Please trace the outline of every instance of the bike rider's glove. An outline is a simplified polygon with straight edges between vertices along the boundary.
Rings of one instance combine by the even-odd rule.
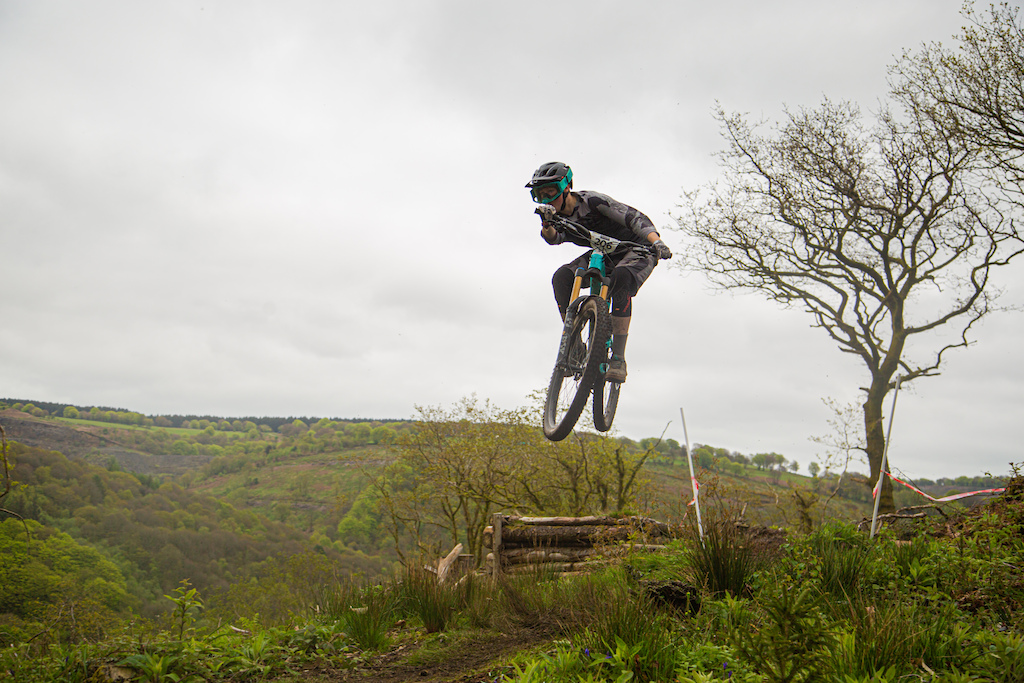
[[[556,210],[551,206],[546,204],[538,206],[535,210],[535,213],[541,216],[542,221],[546,222],[552,218],[556,214]]]
[[[672,253],[669,247],[661,240],[659,239],[652,243],[659,259],[666,260],[672,258]]]
[[[554,245],[560,243],[562,240],[560,236],[561,231],[557,227],[550,219],[555,216],[556,212],[554,208],[548,205],[542,205],[535,208],[535,213],[541,217],[542,225],[541,235],[548,244]]]

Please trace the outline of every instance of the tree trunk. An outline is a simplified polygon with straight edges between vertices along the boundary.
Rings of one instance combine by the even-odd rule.
[[[883,400],[888,391],[888,378],[884,379],[875,374],[863,407],[866,441],[866,449],[869,462],[871,476],[868,485],[871,490],[877,484],[881,471],[883,455],[886,443],[882,411]],[[891,480],[887,477],[883,480],[880,494],[879,509],[880,513],[895,512]]]

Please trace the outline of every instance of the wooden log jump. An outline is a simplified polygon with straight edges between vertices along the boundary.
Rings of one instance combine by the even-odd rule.
[[[669,526],[658,521],[639,517],[618,518],[608,517],[526,517],[495,514],[492,518],[492,524],[484,532],[484,546],[491,549],[486,558],[487,569],[494,577],[504,572],[515,573],[535,571],[550,571],[561,574],[574,574],[597,566],[609,557],[622,554],[623,549],[655,551],[665,547],[655,542],[666,540],[670,535]]]

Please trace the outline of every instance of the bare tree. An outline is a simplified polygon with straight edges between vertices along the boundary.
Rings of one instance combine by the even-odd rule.
[[[996,290],[989,284],[992,271],[1021,253],[1022,242],[1013,224],[974,186],[976,153],[956,139],[938,135],[918,121],[898,121],[885,110],[867,127],[856,105],[825,101],[819,108],[786,113],[785,120],[764,136],[741,115],[717,112],[728,147],[721,153],[723,179],[690,195],[677,225],[694,242],[688,266],[704,272],[719,289],[755,291],[785,306],[801,306],[842,351],[861,359],[868,374],[863,406],[866,451],[874,480],[879,477],[884,446],[883,401],[900,374],[904,383],[938,374],[946,352],[969,344],[969,329],[992,310]],[[891,483],[885,480],[881,509],[893,510]]]
[[[993,172],[992,180],[1018,204],[1022,203],[1022,184],[1024,180],[1024,68],[1024,31],[1019,23],[1019,9],[1005,2],[990,6],[986,12],[976,13],[971,2],[966,2],[962,13],[966,21],[955,50],[936,43],[922,47],[917,53],[907,52],[890,70],[892,93],[912,116],[938,128],[945,136],[957,139],[977,149],[983,166]]]
[[[841,490],[844,478],[847,476],[851,460],[855,457],[855,453],[866,453],[865,440],[863,434],[863,425],[862,412],[855,403],[840,404],[833,399],[822,399],[831,410],[834,416],[827,421],[832,430],[830,434],[823,436],[814,436],[811,440],[825,447],[824,465],[826,474],[837,471],[836,481],[822,507],[821,524],[825,522],[828,506]],[[812,476],[817,477],[817,472],[812,470]],[[817,462],[811,464],[817,466]]]

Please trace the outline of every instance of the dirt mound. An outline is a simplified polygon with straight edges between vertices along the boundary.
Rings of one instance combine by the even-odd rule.
[[[788,532],[784,529],[761,526],[744,527],[743,531],[749,545],[756,557],[767,559],[773,558],[780,554],[782,545],[788,540]]]

